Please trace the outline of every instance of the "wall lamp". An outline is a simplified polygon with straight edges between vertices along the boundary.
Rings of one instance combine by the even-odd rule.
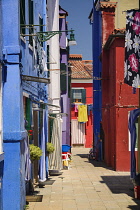
[[[68,45],[70,46],[75,45],[77,44],[74,36],[75,36],[73,32],[74,31],[72,28],[71,30],[59,31],[50,31],[44,32],[40,31],[42,32],[38,32],[35,34],[32,33],[28,34],[24,34],[22,33],[19,35],[24,36],[37,36],[39,41],[42,42],[48,41],[48,40],[54,36],[54,35],[59,34],[61,35],[63,31],[64,32],[71,32],[70,37],[70,39],[68,39],[69,43]],[[30,28],[28,29],[33,28],[36,26],[45,26],[43,25],[33,25],[31,24],[27,25],[21,24],[21,28]]]
[[[59,34],[61,35],[63,31],[64,32],[71,32],[70,37],[69,41],[68,39],[69,43],[69,46],[74,45],[76,45],[76,41],[75,40],[73,31],[75,30],[70,29],[72,30],[58,31],[53,31],[41,32],[37,32],[37,36],[39,41],[42,42],[48,41],[48,40],[54,36],[54,35]]]

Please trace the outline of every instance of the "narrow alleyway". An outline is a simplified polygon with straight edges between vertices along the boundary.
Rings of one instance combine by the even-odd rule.
[[[48,184],[43,188],[35,188],[36,191],[39,191],[40,195],[43,195],[43,199],[42,202],[29,202],[29,210],[65,210],[69,209],[74,210],[87,210],[96,209],[100,210],[107,209],[140,209],[140,200],[134,199],[133,186],[130,180],[129,173],[123,172],[116,172],[106,167],[103,163],[95,161],[89,162],[87,156],[89,149],[73,148],[72,151],[72,161],[69,170],[63,170],[62,175],[58,176],[53,176],[49,177]]]

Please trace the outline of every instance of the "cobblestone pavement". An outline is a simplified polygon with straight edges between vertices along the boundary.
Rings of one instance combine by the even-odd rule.
[[[116,210],[123,209],[121,210],[130,209],[140,209],[140,200],[134,198],[133,186],[130,180],[130,172],[118,172],[114,171],[107,167],[101,162],[93,160],[94,161],[89,162],[87,156],[90,149],[80,148],[72,148],[72,160],[69,170],[62,170],[62,175],[58,176],[50,176],[47,185],[43,188],[37,188],[34,190],[39,191],[39,195],[43,195],[43,199],[42,202],[29,202],[29,210],[90,210],[95,209],[99,210],[112,209]]]

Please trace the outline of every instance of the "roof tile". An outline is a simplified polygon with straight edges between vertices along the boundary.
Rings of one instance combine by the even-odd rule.
[[[72,78],[91,79],[92,77],[92,70],[93,66],[92,68],[93,64],[92,66],[92,60],[81,60],[82,56],[82,55],[77,54],[74,54],[70,55],[69,63],[71,66],[71,76]],[[75,59],[75,60],[73,59],[74,57]],[[77,59],[78,57],[79,59],[79,60]]]
[[[116,7],[117,3],[118,2],[102,2],[101,0],[100,5],[100,7],[103,8],[112,8]]]

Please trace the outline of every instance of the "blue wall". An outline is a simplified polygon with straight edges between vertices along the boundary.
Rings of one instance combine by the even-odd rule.
[[[3,194],[2,190],[3,182],[3,172],[4,160],[2,161],[0,161],[0,210],[2,210],[3,206]]]
[[[47,99],[46,85],[38,83],[30,82],[29,81],[30,85],[29,85],[21,80],[21,74],[29,75],[34,76],[46,77],[46,73],[40,73],[38,69],[34,68],[34,64],[33,49],[28,45],[28,41],[29,37],[24,38],[27,40],[20,40],[20,7],[19,0],[2,0],[2,4],[0,9],[2,10],[2,16],[1,21],[2,29],[2,48],[4,64],[3,67],[3,130],[4,152],[4,170],[2,192],[0,189],[0,195],[3,194],[3,210],[22,210],[25,204],[25,155],[24,140],[26,137],[27,133],[24,127],[24,120],[23,97],[23,91],[27,93],[31,96],[38,100],[43,99],[46,103]],[[39,24],[39,14],[42,18],[46,18],[45,11],[45,0],[40,1],[34,0],[34,7],[35,11],[34,16],[34,24]],[[28,0],[26,0],[26,19],[28,19]],[[46,20],[43,22],[46,23]],[[28,21],[25,22],[28,24]],[[45,50],[45,43],[44,48]]]
[[[15,141],[11,143],[10,142],[4,143],[5,158],[4,165],[4,172],[3,187],[4,185],[3,196],[4,199],[3,204],[3,209],[7,210],[10,209],[17,209],[15,210],[23,209],[23,207],[25,204],[25,185],[24,181],[25,177],[24,176],[25,172],[24,151],[24,147],[22,146],[23,142],[17,141]]]
[[[100,60],[101,48],[101,15],[100,11],[96,11],[95,6],[93,3],[93,118],[94,132],[94,144],[96,151],[98,154],[98,160],[101,160],[102,154],[101,155],[102,150],[102,146],[100,140],[100,131],[101,113],[101,109],[102,105],[101,100],[101,64]]]
[[[4,159],[4,155],[2,154],[0,154],[0,210],[2,210],[3,206],[3,194],[2,190],[3,182],[3,171]],[[0,60],[2,60],[2,39],[0,38]],[[2,5],[0,0],[0,23],[2,23]],[[0,36],[1,38],[2,36],[2,24],[0,24]]]

